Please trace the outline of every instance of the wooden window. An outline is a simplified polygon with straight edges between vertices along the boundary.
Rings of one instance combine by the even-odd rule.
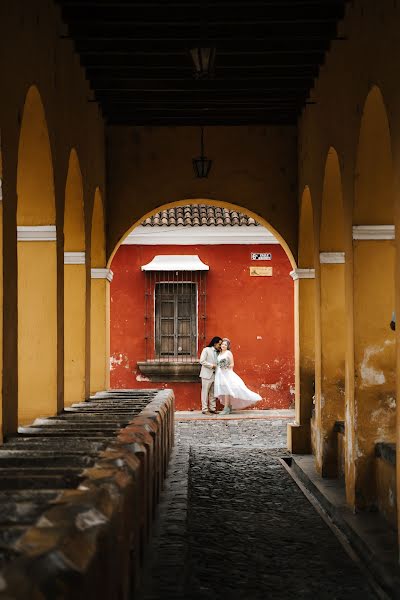
[[[155,287],[155,349],[157,358],[173,358],[196,357],[197,353],[197,287],[195,283],[182,283],[157,283]]]

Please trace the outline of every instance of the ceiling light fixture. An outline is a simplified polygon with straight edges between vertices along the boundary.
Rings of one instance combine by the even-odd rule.
[[[194,68],[194,77],[197,79],[204,79],[212,77],[214,70],[214,64],[215,60],[216,48],[214,47],[198,47],[190,49],[190,54],[193,62]]]
[[[212,166],[212,160],[208,158],[204,155],[204,136],[203,127],[201,127],[201,147],[200,156],[196,157],[192,159],[193,167],[196,178],[207,178]]]

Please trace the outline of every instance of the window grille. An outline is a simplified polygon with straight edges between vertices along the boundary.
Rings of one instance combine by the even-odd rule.
[[[145,281],[145,331],[146,361],[190,362],[197,361],[199,350],[204,347],[206,336],[206,275],[204,271],[148,271],[144,273]]]

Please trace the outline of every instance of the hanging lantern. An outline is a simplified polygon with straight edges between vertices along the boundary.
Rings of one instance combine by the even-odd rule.
[[[196,157],[192,159],[193,167],[196,178],[207,178],[212,166],[212,160],[208,158],[204,155],[204,151],[203,126],[201,129],[201,151],[200,156]]]
[[[210,77],[213,75],[214,64],[216,51],[216,48],[204,47],[200,48],[194,48],[190,49],[190,52],[192,59],[194,67],[194,76],[198,79],[202,79]]]

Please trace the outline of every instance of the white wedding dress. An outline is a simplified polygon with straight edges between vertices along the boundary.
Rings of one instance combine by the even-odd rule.
[[[217,366],[215,375],[214,388],[215,396],[220,398],[224,396],[229,396],[230,404],[233,408],[244,408],[253,404],[262,399],[260,395],[248,389],[242,379],[230,367],[233,363],[233,355],[228,349],[217,356]]]

